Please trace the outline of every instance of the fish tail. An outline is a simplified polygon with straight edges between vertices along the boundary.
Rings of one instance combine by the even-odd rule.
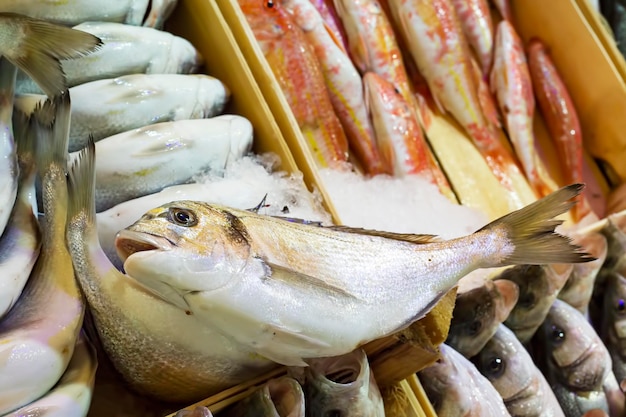
[[[95,143],[93,137],[90,135],[86,146],[78,152],[69,169],[68,178],[68,219],[71,219],[80,214],[85,216],[87,222],[92,223],[95,221]]]
[[[5,13],[4,16],[12,18],[17,26],[14,30],[21,37],[16,51],[10,51],[5,53],[6,58],[32,78],[49,97],[57,95],[66,89],[66,79],[60,60],[69,59],[83,56],[99,48],[102,44],[101,39],[87,32],[65,27],[48,22],[19,15]]]
[[[522,264],[528,264],[537,265],[559,263],[580,263],[596,260],[592,256],[582,250],[579,246],[572,244],[571,239],[555,232],[555,228],[564,222],[553,218],[566,212],[576,203],[572,200],[584,189],[584,184],[573,184],[562,188],[535,202],[495,220],[479,230],[494,236],[506,238],[505,245],[511,248],[507,256],[501,257],[499,266]]]
[[[65,170],[67,163],[68,153],[70,118],[70,110],[71,106],[69,93],[66,89],[63,94],[55,96],[51,99],[47,99],[43,104],[38,104],[33,113],[31,120],[34,125],[34,130],[36,138],[36,164],[40,172],[46,171],[50,165],[57,164]]]

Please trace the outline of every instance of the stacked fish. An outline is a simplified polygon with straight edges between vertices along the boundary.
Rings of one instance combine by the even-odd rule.
[[[479,150],[496,179],[514,198],[518,207],[524,204],[528,183],[537,197],[545,196],[559,187],[550,175],[536,147],[533,126],[536,97],[563,165],[563,184],[581,182],[583,165],[581,131],[573,104],[542,42],[534,39],[526,51],[514,28],[508,1],[493,1],[503,19],[495,26],[496,12],[492,13],[486,0],[383,0],[275,0],[269,1],[239,0],[239,4],[281,88],[305,138],[321,167],[350,168],[348,149],[356,163],[367,175],[388,174],[399,176],[421,173],[436,183],[444,195],[451,195],[450,187],[427,143],[435,143],[437,138],[428,134],[435,114],[449,113]],[[583,196],[573,215],[576,222],[582,219],[590,210]],[[509,144],[501,129],[502,124],[508,134]]]
[[[522,265],[507,269],[492,279],[464,279],[461,284],[446,345],[441,346],[441,361],[419,374],[439,416],[475,416],[541,415],[576,417],[597,413],[614,417],[626,416],[626,398],[622,391],[626,377],[623,322],[626,309],[626,280],[623,260],[626,253],[626,212],[620,212],[575,232],[573,239],[597,259],[585,264]]]

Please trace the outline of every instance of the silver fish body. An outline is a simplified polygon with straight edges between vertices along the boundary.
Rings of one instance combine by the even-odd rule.
[[[367,357],[364,351],[360,349],[348,354],[337,357],[309,360],[309,367],[305,368],[305,383],[304,388],[307,407],[307,416],[332,415],[339,415],[349,417],[385,417],[382,397],[370,368]]]
[[[511,416],[528,417],[566,417],[548,382],[534,363],[530,355],[512,331],[504,325],[500,325],[494,336],[473,360],[479,370],[493,385],[500,394]]]
[[[544,373],[560,403],[563,410],[568,416],[582,416],[585,412],[598,408],[608,412],[608,402],[603,387],[612,370],[610,354],[593,328],[579,311],[565,302],[557,299],[550,308],[549,312],[537,335],[537,339],[541,345],[546,364]]]
[[[210,327],[267,358],[286,365],[303,366],[303,359],[342,355],[369,341],[392,334],[424,316],[463,276],[477,268],[499,266],[509,263],[543,262],[548,259],[575,262],[587,260],[560,235],[543,233],[539,236],[525,231],[528,224],[552,227],[559,221],[544,220],[572,205],[567,200],[577,193],[579,187],[571,186],[493,222],[469,236],[443,241],[429,236],[396,234],[343,227],[318,227],[196,201],[176,201],[151,210],[130,227],[121,231],[116,238],[116,246],[126,272],[164,299],[191,312]],[[348,316],[341,312],[352,311]]]
[[[251,123],[241,116],[223,115],[208,119],[182,120],[172,122],[158,123],[108,137],[96,143],[96,211],[102,211],[127,200],[160,191],[167,186],[189,182],[195,176],[208,171],[223,170],[226,165],[248,153],[252,147],[253,132]]]
[[[220,412],[220,416],[229,417],[305,417],[305,396],[301,386],[294,378],[287,377],[268,380],[264,385],[248,397],[232,406]]]
[[[88,56],[62,62],[62,67],[67,79],[67,87],[71,87],[92,81],[137,73],[156,74],[176,73],[185,74],[195,72],[202,60],[198,52],[189,41],[167,32],[145,27],[132,26],[119,23],[101,22],[84,22],[73,28],[94,35],[103,42],[102,47],[95,52]],[[41,90],[23,73],[18,73],[17,79],[16,92],[22,94],[40,94]]]
[[[518,286],[514,282],[506,280],[493,280],[485,278],[482,285],[463,292],[458,292],[446,344],[467,358],[475,356],[495,333],[499,325],[506,319],[518,300],[519,294]]]
[[[439,345],[440,360],[419,372],[419,378],[431,402],[435,404],[437,415],[441,417],[506,417],[510,416],[499,393],[495,389],[493,385],[476,369],[475,365],[458,352],[446,344]]]
[[[565,283],[573,268],[569,263],[561,265],[519,265],[504,271],[494,279],[505,279],[515,282],[519,288],[519,300],[504,323],[507,327],[513,331],[522,343],[528,343],[545,318],[552,304]]]
[[[169,74],[133,74],[111,79],[106,79],[89,82],[71,88],[72,106],[69,151],[73,152],[81,149],[85,146],[90,135],[97,141],[116,134],[156,123],[188,119],[198,119],[216,116],[222,112],[229,98],[229,90],[218,80],[207,75]],[[35,97],[26,95],[16,97],[16,107],[28,108]]]

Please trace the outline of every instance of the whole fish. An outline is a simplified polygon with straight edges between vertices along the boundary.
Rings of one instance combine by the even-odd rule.
[[[90,135],[96,141],[116,134],[156,123],[188,119],[210,118],[222,113],[230,95],[229,90],[221,81],[207,75],[167,74],[134,74],[116,78],[93,81],[70,88],[72,106],[69,151],[73,152],[81,149],[85,146]],[[27,109],[34,100],[31,95],[16,97],[16,108]]]
[[[538,39],[533,39],[527,48],[528,60],[528,65],[536,98],[540,109],[559,156],[565,183],[572,183],[582,180],[583,162],[583,146],[582,131],[575,107],[564,83],[561,78],[557,69],[551,59],[546,46]],[[581,219],[591,210],[582,195],[578,198],[581,203],[574,207],[573,215],[576,222]]]
[[[506,319],[518,300],[519,294],[518,286],[514,282],[502,279],[496,281],[485,278],[482,285],[475,287],[463,292],[458,292],[446,344],[464,356],[470,358],[476,355],[494,335],[499,325]]]
[[[407,43],[410,53],[420,72],[424,77],[439,108],[450,113],[467,133],[483,156],[494,175],[506,189],[512,190],[515,181],[521,174],[513,157],[499,140],[492,124],[482,111],[486,101],[479,95],[480,77],[476,77],[468,45],[462,32],[461,25],[450,0],[389,0],[389,5],[395,20]]]
[[[32,199],[35,194],[35,182],[36,172],[34,159],[36,142],[34,129],[29,128],[30,122],[28,116],[18,113],[15,118],[18,122],[14,124],[17,143],[17,151],[19,166],[19,180],[18,195],[6,227],[0,238],[0,270],[3,276],[0,282],[0,318],[4,316],[17,301],[29,277],[40,252],[41,242],[40,230],[36,215],[33,209],[34,204]]]
[[[185,74],[194,72],[202,62],[202,58],[190,42],[171,33],[151,28],[126,25],[121,23],[101,22],[85,22],[73,27],[78,31],[86,32],[95,36],[102,41],[102,46],[95,52],[86,57],[82,57],[62,62],[61,68],[66,75],[67,81],[67,88],[92,81],[138,73],[154,74],[177,73]],[[16,92],[20,94],[32,93],[40,94],[41,90],[24,74],[20,72],[17,77]]]
[[[335,7],[346,31],[351,56],[360,73],[373,72],[379,75],[392,84],[400,93],[411,108],[415,111],[417,104],[413,95],[404,64],[402,55],[389,19],[378,0],[334,0]]]
[[[499,106],[504,118],[509,137],[522,164],[525,174],[531,185],[539,196],[544,196],[559,188],[549,175],[536,149],[533,124],[535,107],[532,84],[522,42],[511,23],[503,19],[498,25],[496,35],[495,56],[494,65],[491,74],[491,87],[497,97]]]
[[[343,227],[317,227],[253,213],[194,201],[176,201],[151,210],[135,223],[117,234],[116,246],[127,273],[167,301],[194,314],[198,319],[235,341],[276,362],[287,365],[302,366],[304,358],[342,355],[369,341],[392,334],[424,316],[460,278],[475,269],[518,263],[571,262],[588,261],[587,255],[577,252],[563,236],[547,232],[561,222],[550,219],[572,205],[567,201],[580,191],[582,185],[572,185],[530,205],[492,222],[472,235],[450,240],[438,240],[431,235],[400,234]],[[194,274],[181,274],[181,270],[194,271]],[[349,315],[337,313],[351,310]]]
[[[479,58],[481,66],[482,72],[485,76],[489,73],[494,56],[494,31],[488,1],[486,0],[451,0],[461,23],[463,31],[469,43],[473,48]]]
[[[310,149],[317,163],[322,167],[342,168],[346,166],[348,155],[348,142],[340,122],[335,113],[325,85],[323,75],[312,46],[308,42],[306,36],[294,21],[290,13],[286,11],[278,1],[238,0],[239,5],[279,85]]]
[[[305,417],[305,397],[301,386],[295,379],[288,377],[282,377],[275,379],[271,379],[247,398],[220,412],[220,416],[231,417]]]
[[[212,413],[211,412],[208,408],[200,406],[199,406],[192,410],[182,410],[178,411],[174,417],[213,417]]]
[[[282,0],[282,4],[293,16],[295,22],[302,30],[313,49],[320,66],[332,105],[344,129],[350,147],[367,175],[392,174],[392,166],[381,156],[368,115],[365,103],[362,78],[345,51],[339,46],[338,42],[327,29],[320,14],[309,0]]]
[[[266,372],[273,367],[272,363],[237,345],[206,326],[184,310],[175,307],[154,296],[130,277],[121,273],[108,261],[99,244],[95,214],[95,147],[92,142],[87,148],[79,153],[69,173],[69,189],[70,203],[68,217],[67,240],[76,273],[76,278],[86,297],[101,345],[117,371],[134,390],[163,401],[191,403]]]
[[[44,0],[1,0],[0,9],[6,12],[12,12],[30,16],[34,18],[46,20],[58,24],[72,26],[87,21],[108,21],[122,23],[130,25],[141,25],[147,12],[158,17],[160,21],[164,21],[172,10],[168,4],[176,1],[170,0],[165,1],[135,0],[105,0],[101,1],[85,0],[72,0],[61,2],[52,2]]]
[[[600,232],[593,232],[578,236],[574,235],[573,238],[574,243],[582,247],[585,251],[593,256],[596,260],[583,264],[574,265],[573,269],[564,286],[558,294],[558,298],[566,302],[584,315],[588,317],[589,313],[589,305],[594,289],[596,278],[606,258],[608,245],[605,237]]]
[[[90,408],[94,385],[97,366],[97,359],[95,347],[86,339],[85,335],[81,332],[71,359],[63,375],[54,388],[37,400],[3,416],[8,417],[22,417],[27,416],[50,417],[85,417]]]
[[[307,407],[306,412],[308,417],[331,415],[339,415],[349,417],[385,417],[382,397],[370,368],[366,354],[363,350],[359,349],[341,356],[309,360],[309,366],[305,368],[305,381],[304,389]]]
[[[626,279],[621,273],[615,272],[610,272],[606,278],[606,284],[603,294],[603,310],[601,322],[601,337],[610,353],[613,365],[613,371],[618,381],[623,381],[626,377]]]
[[[472,360],[480,372],[490,381],[501,396],[507,409],[512,416],[521,417],[566,417],[554,393],[542,373],[535,365],[530,355],[512,331],[504,325],[500,325],[492,339],[488,342],[481,352]]]
[[[608,412],[609,408],[607,398],[604,392],[603,387],[610,374],[613,380],[611,359],[608,351],[593,328],[581,313],[563,301],[556,299],[550,309],[548,315],[535,337],[540,345],[541,356],[545,362],[544,373],[562,407],[563,411],[569,416],[582,416],[585,412],[597,408]]]
[[[5,358],[0,365],[0,413],[5,414],[37,399],[50,390],[62,376],[72,356],[83,320],[85,305],[80,289],[76,282],[71,258],[65,243],[65,233],[67,214],[66,162],[69,131],[70,104],[68,92],[48,101],[35,111],[33,119],[37,142],[36,161],[42,186],[43,206],[45,215],[42,219],[42,244],[40,254],[26,285],[18,301],[0,323],[0,356]]]
[[[439,345],[440,358],[433,364],[419,372],[419,378],[432,404],[434,404],[437,415],[441,417],[511,417],[501,397],[494,387],[477,369],[466,357],[446,344]]]
[[[346,54],[349,49],[345,32],[336,11],[332,0],[311,0],[311,4],[316,8],[324,20],[324,24],[332,34],[332,35],[337,41]]]
[[[528,342],[545,319],[552,304],[571,273],[574,266],[567,264],[556,264],[554,265],[521,265],[510,268],[498,275],[495,279],[505,279],[516,283],[519,288],[519,297],[517,303],[504,323],[518,338],[523,344]]]
[[[222,170],[228,164],[249,152],[252,145],[252,125],[246,118],[234,115],[223,115],[208,119],[182,120],[172,122],[158,123],[108,137],[96,143],[97,152],[96,175],[96,211],[103,211],[121,202],[144,195],[160,191],[163,187],[189,182],[193,176],[208,170]]]

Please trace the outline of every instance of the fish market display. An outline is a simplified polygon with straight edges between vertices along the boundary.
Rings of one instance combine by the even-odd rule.
[[[348,416],[381,417],[385,416],[382,398],[364,351],[360,349],[338,357],[309,360],[309,366],[305,368],[306,381],[304,388],[306,398],[307,416],[334,415]]]
[[[231,407],[220,413],[220,416],[231,417],[277,417],[281,416],[290,417],[305,417],[305,397],[301,386],[295,379],[288,377],[281,377],[283,378],[273,379],[268,381],[259,389],[253,394]]]
[[[160,191],[163,187],[187,182],[194,176],[208,170],[222,170],[227,164],[249,152],[252,144],[252,125],[246,118],[234,115],[221,115],[209,119],[183,120],[172,122],[158,123],[115,135],[97,142],[96,185],[96,211],[102,211],[126,200]]]
[[[86,297],[102,346],[117,370],[131,386],[140,392],[163,400],[179,402],[197,400],[267,371],[273,366],[269,361],[234,343],[205,325],[187,312],[153,295],[129,276],[118,271],[109,261],[100,248],[95,221],[94,195],[95,191],[95,147],[92,143],[87,149],[81,151],[70,173],[70,206],[67,235],[68,246],[73,260],[77,279]]]
[[[557,299],[550,308],[548,315],[537,334],[537,339],[541,342],[542,352],[541,356],[545,361],[545,374],[564,412],[569,416],[581,416],[587,411],[594,409],[601,409],[608,412],[609,406],[603,387],[611,383],[618,392],[619,388],[612,371],[612,365],[609,353],[596,332],[581,313],[566,303]],[[624,399],[622,399],[621,411],[624,411]]]
[[[70,89],[72,100],[72,106],[69,151],[73,152],[81,149],[86,145],[88,137],[92,136],[95,141],[123,132],[155,123],[187,119],[210,118],[222,113],[229,97],[229,90],[222,82],[210,76],[198,74],[191,75],[181,74],[134,74],[111,79],[98,80],[76,86]],[[16,107],[25,110],[39,99],[44,100],[41,96],[26,95],[16,97]]]
[[[176,4],[176,0],[160,0],[156,1],[144,0],[102,0],[98,1],[88,0],[73,0],[62,2],[52,2],[44,0],[1,0],[0,9],[4,12],[12,12],[27,15],[35,18],[48,20],[52,22],[72,26],[87,21],[107,21],[123,23],[131,25],[141,25],[144,20],[144,16],[149,12],[149,18],[143,23],[155,27],[160,27],[167,18]]]
[[[155,74],[178,73],[185,74],[194,72],[200,64],[202,59],[191,43],[187,40],[169,33],[151,28],[126,25],[120,23],[100,22],[84,22],[73,28],[97,36],[102,42],[102,46],[95,52],[86,57],[63,61],[62,68],[67,78],[67,86],[71,87],[91,81],[138,73]],[[16,91],[21,94],[30,93],[39,94],[41,90],[29,79],[23,73],[18,73]]]
[[[462,355],[446,344],[442,344],[439,348],[441,357],[435,364],[423,370],[419,374],[427,394],[432,403],[435,404],[437,415],[441,417],[510,417],[502,398],[491,383],[477,370],[475,366]]]
[[[239,4],[282,90],[306,141],[319,165],[323,167],[344,167],[348,157],[348,142],[339,120],[335,114],[324,83],[324,78],[312,46],[308,43],[306,37],[289,12],[278,2],[264,2],[256,0],[240,0]]]
[[[522,343],[527,343],[545,319],[552,304],[571,273],[573,266],[568,264],[547,265],[519,265],[504,271],[495,279],[505,279],[516,283],[519,288],[519,300],[504,323],[512,330]]]
[[[54,388],[49,392],[39,399],[4,416],[8,417],[38,416],[43,417],[81,417],[86,416],[90,406],[97,365],[96,350],[81,332],[71,359],[63,375]]]
[[[192,313],[197,318],[234,341],[278,363],[296,366],[303,365],[303,358],[340,355],[351,351],[362,344],[398,331],[425,315],[440,298],[463,276],[475,269],[513,264],[564,262],[583,262],[592,259],[576,251],[563,236],[551,232],[560,222],[551,218],[568,210],[571,204],[568,200],[580,192],[581,185],[572,185],[489,224],[472,235],[440,242],[432,236],[406,235],[347,228],[332,228],[309,226],[249,212],[192,201],[173,202],[149,211],[133,225],[117,234],[116,246],[126,272],[168,302]],[[354,312],[347,316],[338,313],[347,310]],[[306,315],[301,306],[306,301]],[[181,274],[183,270],[194,273]]]
[[[517,284],[506,279],[496,280],[484,279],[481,284],[463,292],[458,291],[446,344],[467,358],[475,356],[495,333],[499,325],[505,321],[518,301],[519,291]]]
[[[34,123],[30,122],[26,116],[19,115],[19,120],[15,125],[17,144],[17,156],[19,164],[19,177],[18,194],[6,227],[0,238],[0,267],[4,276],[0,283],[0,318],[5,315],[18,299],[29,277],[40,252],[41,240],[39,225],[34,211],[32,198],[35,194],[35,150]]]
[[[504,325],[500,325],[494,336],[473,360],[479,370],[493,385],[500,394],[509,413],[513,416],[525,416],[566,417],[548,382],[534,363],[530,355],[512,331]]]
[[[36,162],[42,184],[42,192],[45,217],[42,223],[42,242],[41,251],[28,281],[18,301],[0,323],[0,350],[3,357],[7,358],[0,367],[0,413],[7,413],[40,397],[56,384],[65,370],[72,356],[82,323],[85,307],[82,295],[75,280],[72,260],[65,244],[65,232],[67,213],[66,163],[69,132],[70,103],[68,93],[45,103],[34,114],[36,138]]]

